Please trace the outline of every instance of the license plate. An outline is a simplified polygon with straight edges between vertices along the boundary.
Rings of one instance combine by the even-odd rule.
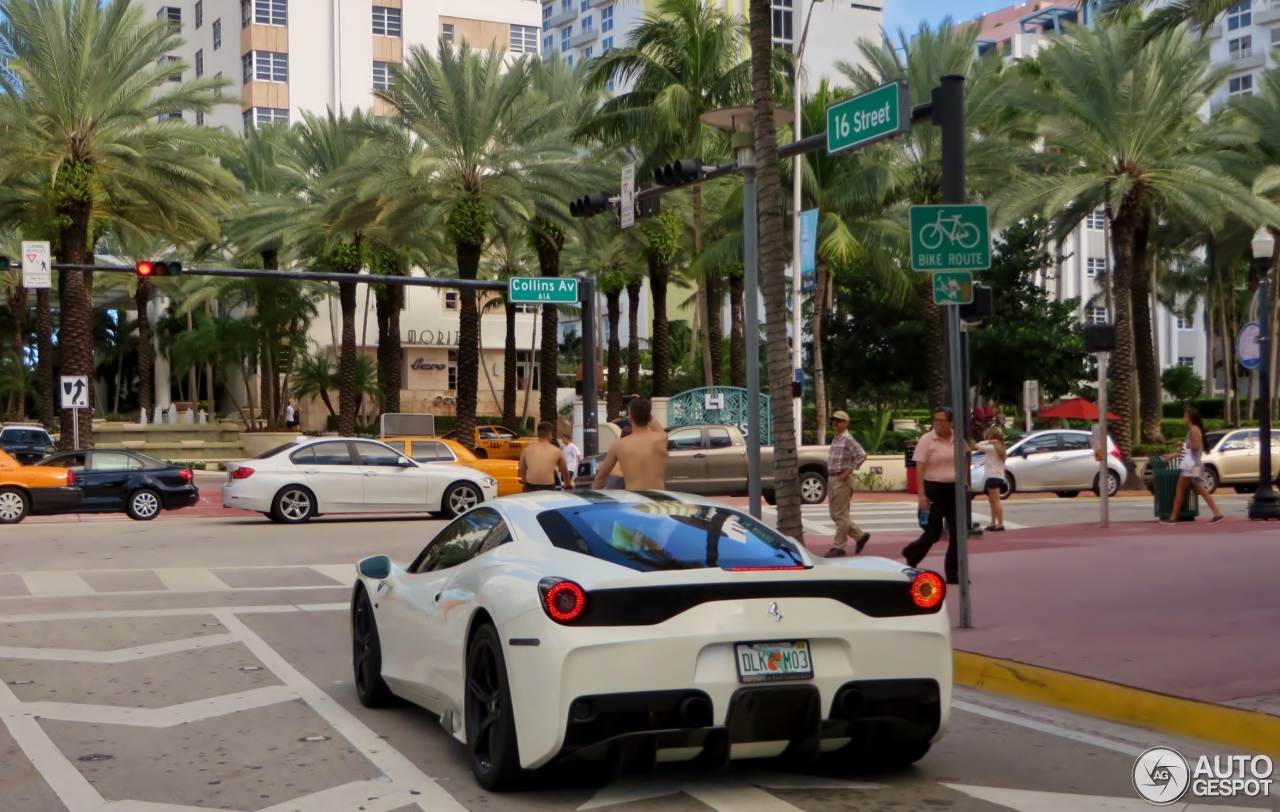
[[[813,679],[813,665],[809,642],[803,641],[779,641],[735,644],[735,656],[739,681],[744,683]]]

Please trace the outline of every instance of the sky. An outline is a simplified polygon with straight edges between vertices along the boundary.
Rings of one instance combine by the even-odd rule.
[[[956,22],[972,19],[982,13],[991,11],[1014,4],[1015,0],[883,0],[884,12],[884,28],[893,36],[900,27],[910,32],[917,29],[921,20],[926,20],[935,25],[944,17],[950,15]]]

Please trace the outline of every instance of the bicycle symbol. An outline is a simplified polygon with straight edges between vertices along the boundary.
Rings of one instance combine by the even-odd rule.
[[[979,229],[971,223],[961,223],[961,215],[957,214],[945,218],[939,210],[936,222],[922,227],[919,234],[920,243],[927,250],[935,250],[942,246],[944,237],[953,244],[958,244],[961,248],[970,249],[976,247],[980,239]]]

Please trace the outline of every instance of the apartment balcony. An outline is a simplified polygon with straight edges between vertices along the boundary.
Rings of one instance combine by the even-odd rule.
[[[570,46],[574,48],[578,48],[591,43],[598,39],[599,33],[594,27],[579,32],[571,37],[569,41]]]
[[[1220,23],[1215,23],[1207,28],[1204,32],[1203,36],[1212,40],[1220,39],[1223,35],[1223,25]]]
[[[579,13],[576,2],[573,6],[567,9],[563,9],[552,16],[544,20],[544,30],[554,29],[566,24],[570,23],[577,19]]]
[[[590,7],[595,8],[601,7],[612,4],[616,0],[589,0]]]
[[[1266,51],[1262,48],[1246,48],[1231,53],[1228,64],[1232,72],[1239,72],[1253,69],[1264,66],[1266,62]]]
[[[1253,11],[1252,16],[1252,20],[1255,25],[1272,26],[1280,23],[1280,4],[1277,4]]]

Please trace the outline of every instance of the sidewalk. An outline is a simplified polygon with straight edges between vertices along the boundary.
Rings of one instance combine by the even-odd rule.
[[[970,652],[991,672],[991,658],[1014,662],[994,665],[1006,682],[1043,681],[1039,676],[1018,673],[1020,663],[1189,700],[1262,712],[1277,717],[1262,723],[1274,741],[1271,752],[1280,752],[1280,549],[1280,525],[1231,519],[1210,527],[1204,520],[1172,527],[1150,522],[1127,522],[1102,530],[1095,523],[1016,530],[969,540],[973,629],[959,629],[959,589],[951,587],[946,600],[955,625],[953,644],[957,652]],[[1096,715],[1124,714],[1135,699],[1104,698],[1096,684],[1078,699],[1099,702]],[[908,538],[873,538],[865,553],[897,559]],[[921,566],[942,572],[945,536]],[[805,538],[817,556],[829,549],[831,539]],[[1163,709],[1158,714],[1183,714],[1184,710]],[[1040,685],[1050,694],[1062,687]]]

